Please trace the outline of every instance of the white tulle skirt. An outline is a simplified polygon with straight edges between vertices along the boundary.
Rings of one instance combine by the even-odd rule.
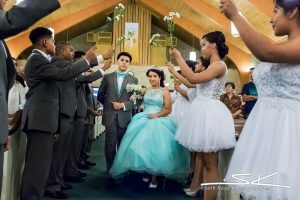
[[[223,103],[218,100],[207,97],[197,96],[191,104],[187,109],[181,122],[176,133],[176,138],[178,142],[187,148],[191,151],[202,152],[214,152],[222,149],[226,149],[234,147],[236,142],[235,137],[234,122],[231,114],[227,107]]]
[[[300,113],[300,102],[292,100],[271,98],[260,98],[257,102],[250,115],[244,127],[232,157],[225,180],[228,182],[239,183],[243,182],[231,177],[237,174],[249,174],[244,176],[238,176],[244,180],[255,182],[252,184],[237,185],[231,186],[237,191],[246,199],[265,200],[296,200],[300,199]],[[259,185],[254,181],[260,178]]]
[[[184,113],[189,105],[191,103],[180,94],[178,94],[178,97],[172,105],[172,111],[169,116],[174,122],[178,127],[179,124],[182,120]]]

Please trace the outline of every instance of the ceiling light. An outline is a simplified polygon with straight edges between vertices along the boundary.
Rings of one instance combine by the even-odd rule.
[[[191,51],[189,56],[189,60],[197,61],[196,60],[196,52],[195,51]]]

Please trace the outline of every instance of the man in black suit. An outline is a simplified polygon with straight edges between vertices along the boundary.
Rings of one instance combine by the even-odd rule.
[[[3,159],[3,155],[4,151],[7,147],[8,126],[8,122],[7,99],[9,90],[15,82],[16,70],[9,51],[4,41],[4,39],[17,34],[26,29],[40,19],[49,14],[60,7],[58,0],[48,0],[42,3],[38,0],[25,0],[17,5],[13,6],[9,11],[5,12],[4,7],[7,0],[0,0],[0,67],[0,131],[0,190],[2,187]]]
[[[21,191],[20,200],[27,200],[40,199],[43,194],[49,173],[52,157],[54,142],[57,140],[60,129],[60,105],[59,103],[60,89],[58,81],[68,80],[78,75],[84,71],[90,68],[90,62],[96,58],[96,47],[91,48],[87,53],[85,57],[77,61],[74,65],[68,66],[62,69],[51,63],[51,56],[55,54],[55,46],[51,31],[46,28],[38,27],[31,31],[29,37],[34,47],[25,65],[25,69],[26,81],[29,87],[29,90],[26,96],[26,102],[23,111],[21,127],[23,131],[27,133],[27,145],[25,163],[21,184]]]

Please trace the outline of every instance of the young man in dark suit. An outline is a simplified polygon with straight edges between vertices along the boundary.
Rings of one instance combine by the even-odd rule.
[[[15,82],[16,70],[12,59],[9,51],[4,41],[7,38],[17,34],[26,29],[40,19],[49,14],[60,7],[58,0],[48,0],[43,2],[42,4],[40,0],[25,0],[18,4],[14,6],[6,12],[4,10],[6,0],[0,0],[0,67],[0,132],[0,190],[2,187],[3,159],[3,154],[5,149],[7,149],[8,133],[8,124],[7,99],[9,90]],[[1,198],[1,192],[0,195]]]
[[[133,102],[130,100],[131,94],[126,91],[126,84],[138,84],[138,79],[127,73],[128,68],[132,58],[130,54],[126,52],[122,52],[118,54],[117,58],[118,70],[104,76],[100,85],[97,97],[99,101],[103,104],[103,112],[102,123],[105,127],[105,151],[107,171],[108,173],[113,163],[113,161],[116,153],[116,149],[120,143],[130,121],[132,117]],[[115,181],[109,177],[108,184],[113,185]]]
[[[63,177],[64,173],[63,173],[69,152],[73,133],[72,135],[73,124],[75,117],[77,105],[77,96],[76,89],[75,78],[73,78],[63,81],[59,81],[60,91],[60,124],[59,139],[55,142],[54,147],[51,166],[50,173],[48,178],[45,196],[51,197],[55,197],[59,192],[63,197],[63,192],[58,191],[70,189],[73,187],[72,186],[64,182]],[[52,57],[51,62],[61,69],[71,66],[76,67],[77,62],[73,62],[74,50],[71,44],[63,41],[56,43],[56,55]],[[111,50],[104,54],[98,59],[92,62],[97,63],[103,59],[109,59],[113,55]],[[100,72],[98,77],[102,77],[104,75],[104,71],[108,69],[109,66],[104,66]],[[68,195],[64,195],[65,197]]]
[[[62,69],[51,63],[51,56],[55,54],[55,46],[51,31],[46,28],[38,27],[31,31],[29,36],[34,48],[25,65],[25,69],[26,81],[29,87],[29,90],[26,96],[26,102],[23,111],[21,127],[23,131],[27,133],[27,145],[25,163],[21,184],[21,189],[20,200],[40,199],[44,192],[51,164],[54,143],[57,139],[60,128],[60,106],[59,102],[60,92],[58,81],[68,80],[78,75],[84,71],[90,68],[90,62],[96,58],[96,47],[91,48],[87,53],[85,57],[79,60],[71,66]],[[65,196],[57,192],[56,196],[59,198]]]

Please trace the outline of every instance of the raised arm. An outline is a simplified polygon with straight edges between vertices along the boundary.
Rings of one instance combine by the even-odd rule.
[[[247,21],[244,17],[239,14],[235,4],[230,0],[220,0],[220,8],[227,18],[231,20],[235,25],[239,32],[240,36],[244,42],[256,58],[257,58],[261,61],[267,62],[284,63],[288,62],[289,63],[293,62],[297,63],[300,62],[300,39],[299,34],[289,35],[290,39],[286,41],[278,43],[273,43],[267,38],[261,34],[256,31]],[[299,18],[299,10],[295,8],[287,13],[285,14],[289,16],[290,20],[293,18]],[[275,16],[279,14],[285,15],[283,9],[279,7],[274,7],[274,14],[271,24]],[[273,28],[276,29],[275,24],[273,24]]]
[[[181,90],[180,84],[175,84],[174,87],[175,90],[188,100],[188,98],[187,91],[186,91],[182,89]]]
[[[34,69],[29,70],[39,75],[39,77],[43,77],[44,79],[51,80],[55,80],[60,81],[67,80],[74,77],[78,75],[89,68],[89,66],[87,62],[83,58],[79,60],[75,63],[72,63],[68,62],[66,67],[64,68],[60,68],[55,65],[56,64],[51,63],[47,64],[42,60],[41,60],[39,55],[31,55],[33,56],[29,59],[32,59],[32,63],[35,63]]]
[[[88,75],[78,75],[77,77],[77,81],[81,83],[91,83],[98,79],[102,78],[103,76],[102,72],[99,70],[96,71]]]
[[[195,84],[203,83],[218,77],[224,74],[226,70],[226,64],[223,62],[219,62],[211,63],[210,67],[209,67],[204,71],[200,73],[194,73],[188,66],[185,62],[180,53],[176,48],[172,48],[174,49],[169,49],[169,52],[171,56],[175,58],[177,62],[181,69],[183,75],[190,83]]]
[[[168,63],[167,66],[168,66],[168,70],[178,79],[185,85],[189,88],[195,88],[196,86],[196,85],[191,83],[184,77],[175,70],[174,66],[170,63]]]
[[[43,17],[47,15],[60,7],[58,0],[46,0],[41,2],[41,0],[25,0],[18,4],[13,6],[10,10],[6,12],[0,9],[0,38],[1,40],[17,34],[22,31],[26,29]]]

